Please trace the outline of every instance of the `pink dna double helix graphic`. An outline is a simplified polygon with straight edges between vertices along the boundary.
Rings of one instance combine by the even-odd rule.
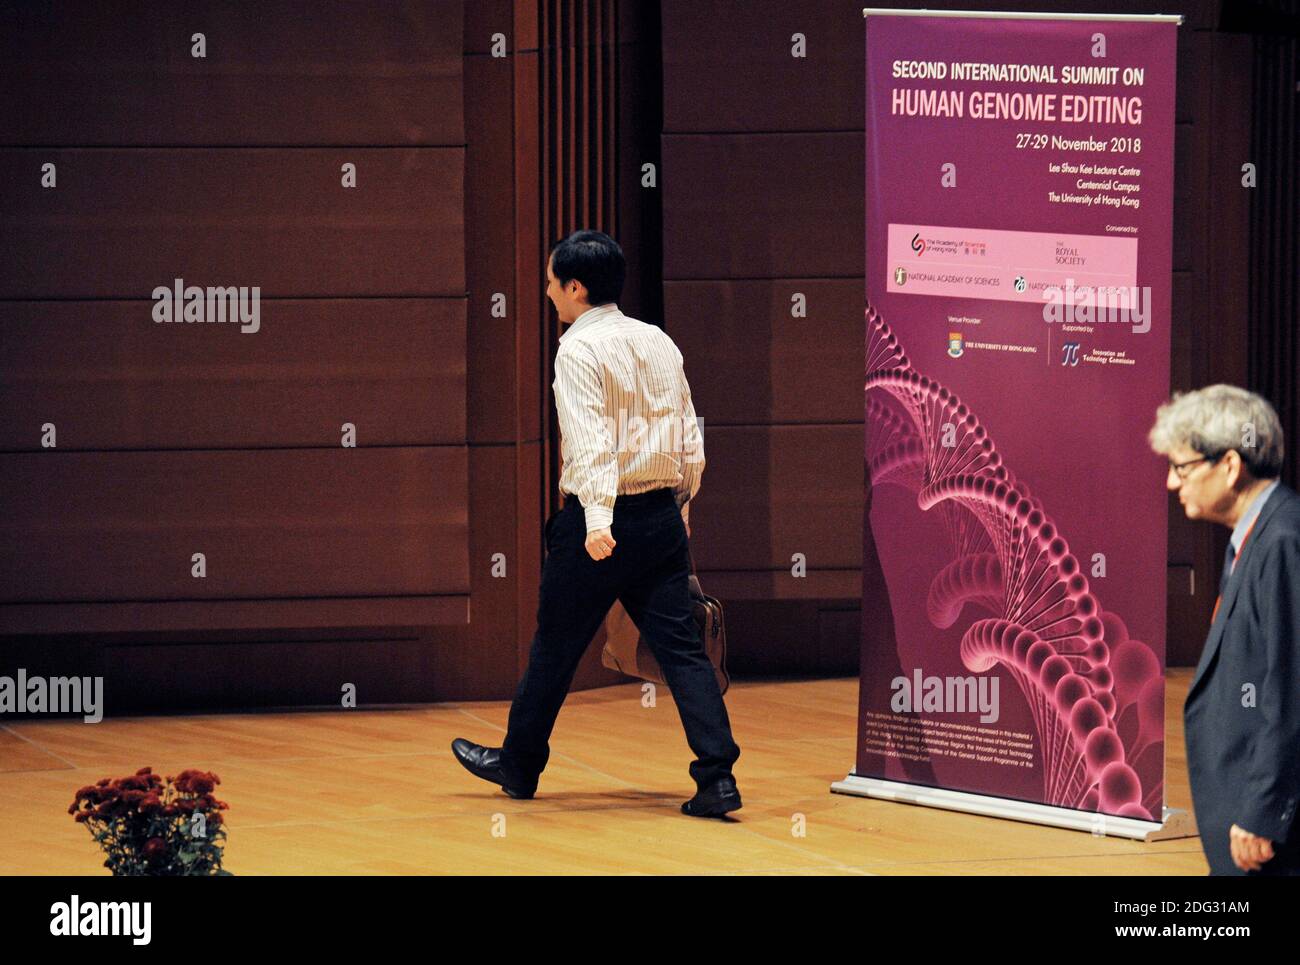
[[[926,603],[927,617],[936,628],[952,628],[968,605],[983,614],[967,626],[959,644],[961,661],[972,673],[988,672],[1000,663],[1015,680],[1028,701],[1042,753],[1045,803],[1149,820],[1159,816],[1164,768],[1145,789],[1133,764],[1146,751],[1162,755],[1163,681],[1159,660],[1149,646],[1130,637],[1120,616],[1103,610],[1069,545],[1041,503],[1004,463],[980,419],[946,387],[914,369],[895,334],[872,307],[868,305],[866,396],[869,474],[873,486],[896,485],[913,492],[920,510],[940,514],[954,558],[932,578]]]

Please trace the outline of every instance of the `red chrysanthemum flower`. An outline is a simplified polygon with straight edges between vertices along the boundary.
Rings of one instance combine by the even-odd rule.
[[[141,853],[145,860],[152,863],[157,862],[166,857],[167,851],[166,843],[162,837],[151,837],[145,844],[141,850]]]

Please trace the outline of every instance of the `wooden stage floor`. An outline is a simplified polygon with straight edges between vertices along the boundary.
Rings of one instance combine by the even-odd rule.
[[[222,780],[217,796],[229,803],[226,868],[244,875],[552,874],[1203,875],[1208,871],[1197,837],[1151,844],[830,793],[829,784],[844,777],[853,765],[858,685],[855,678],[734,684],[726,698],[741,756],[735,770],[745,807],[726,821],[687,817],[678,808],[695,789],[686,769],[691,758],[670,696],[645,709],[636,683],[569,695],[552,740],[552,757],[533,801],[516,801],[462,770],[448,747],[455,736],[499,746],[510,702],[470,702],[379,710],[243,713],[109,719],[93,725],[67,721],[10,721],[0,726],[0,874],[106,874],[96,845],[65,811],[78,787],[149,766],[166,775],[191,767],[215,771]],[[1167,805],[1190,809],[1180,712],[1192,670],[1178,668],[1167,675]],[[806,820],[806,837],[792,834],[798,814]]]

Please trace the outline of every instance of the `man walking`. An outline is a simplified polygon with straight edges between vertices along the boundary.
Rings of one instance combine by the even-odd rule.
[[[1300,875],[1300,849],[1295,822],[1300,787],[1300,495],[1279,480],[1284,455],[1282,427],[1272,406],[1258,395],[1233,386],[1217,385],[1177,396],[1159,409],[1150,437],[1152,448],[1168,458],[1167,488],[1177,493],[1187,517],[1219,523],[1231,529],[1217,601],[1207,639],[1185,702],[1184,713],[1188,773],[1202,846],[1212,875]]]
[[[627,264],[617,242],[600,231],[582,230],[553,245],[547,268],[547,293],[562,323],[572,323],[560,337],[553,383],[562,438],[563,468],[559,485],[565,505],[547,521],[537,626],[527,669],[514,697],[503,747],[492,749],[458,737],[451,745],[458,760],[474,775],[500,785],[511,798],[532,798],[549,757],[549,737],[580,660],[613,603],[620,600],[657,659],[675,702],[695,761],[689,766],[698,793],[681,807],[685,814],[717,818],[742,806],[731,768],[739,755],[715,673],[693,619],[688,582],[689,501],[698,490],[704,465],[703,444],[678,348],[663,330],[622,314],[618,308]]]

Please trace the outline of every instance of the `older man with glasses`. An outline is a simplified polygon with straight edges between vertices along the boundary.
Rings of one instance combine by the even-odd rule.
[[[1188,518],[1217,522],[1232,530],[1210,630],[1184,706],[1186,751],[1193,802],[1203,847],[1212,875],[1300,875],[1300,829],[1293,824],[1300,793],[1300,495],[1279,480],[1284,456],[1282,428],[1275,412],[1264,398],[1235,386],[1217,385],[1177,396],[1158,409],[1149,443],[1170,461],[1166,487],[1177,494]]]

